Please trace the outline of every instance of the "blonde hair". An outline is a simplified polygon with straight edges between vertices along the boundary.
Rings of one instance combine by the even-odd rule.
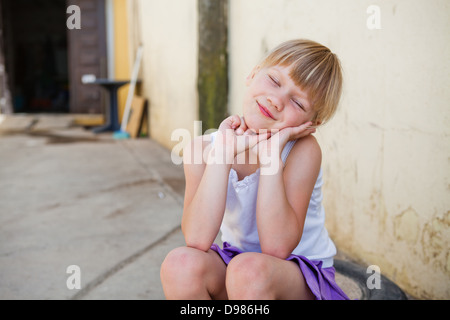
[[[290,76],[295,84],[307,92],[312,108],[315,113],[313,120],[314,124],[323,123],[327,122],[333,116],[337,109],[342,90],[342,82],[341,65],[337,56],[326,47],[316,42],[310,40],[300,39],[285,42],[273,49],[261,63],[261,67],[268,67],[278,65],[291,67]]]

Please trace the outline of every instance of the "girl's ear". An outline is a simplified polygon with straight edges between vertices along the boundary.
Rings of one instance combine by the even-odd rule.
[[[313,124],[311,124],[315,127],[319,127],[322,123],[322,121],[317,119],[318,117],[317,112],[311,120]]]
[[[262,68],[258,65],[254,67],[249,75],[247,76],[246,81],[246,86],[249,86],[251,83],[254,77],[259,71]]]

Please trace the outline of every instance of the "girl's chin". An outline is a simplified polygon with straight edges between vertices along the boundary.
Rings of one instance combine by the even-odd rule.
[[[262,121],[261,121],[258,119],[251,118],[249,119],[245,118],[245,120],[247,127],[253,131],[258,133],[261,131],[274,129],[273,126],[272,126],[266,122]]]
[[[255,116],[253,116],[245,117],[245,115],[244,115],[245,121],[248,128],[254,130],[254,131],[258,131],[262,129],[271,129],[267,126],[269,125],[263,121],[260,121],[262,120]]]

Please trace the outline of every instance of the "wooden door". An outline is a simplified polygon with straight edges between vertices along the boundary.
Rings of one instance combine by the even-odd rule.
[[[99,86],[87,84],[83,84],[81,81],[82,76],[86,74],[92,74],[99,78],[107,78],[105,8],[105,0],[67,0],[67,8],[71,5],[77,5],[80,9],[81,29],[68,29],[68,49],[69,69],[70,113],[102,113],[104,107],[106,95],[105,91]],[[67,18],[71,15],[67,13]]]

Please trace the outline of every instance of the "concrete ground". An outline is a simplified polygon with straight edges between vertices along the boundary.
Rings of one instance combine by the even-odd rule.
[[[26,115],[0,116],[0,299],[164,299],[159,276],[159,268],[166,254],[174,247],[185,245],[180,228],[184,187],[183,167],[172,164],[169,151],[149,138],[121,140],[114,140],[111,133],[95,134],[81,127],[73,126],[73,115]],[[366,299],[364,284],[344,271],[337,274],[337,280],[345,292],[353,299]],[[79,278],[80,288],[73,288]]]

